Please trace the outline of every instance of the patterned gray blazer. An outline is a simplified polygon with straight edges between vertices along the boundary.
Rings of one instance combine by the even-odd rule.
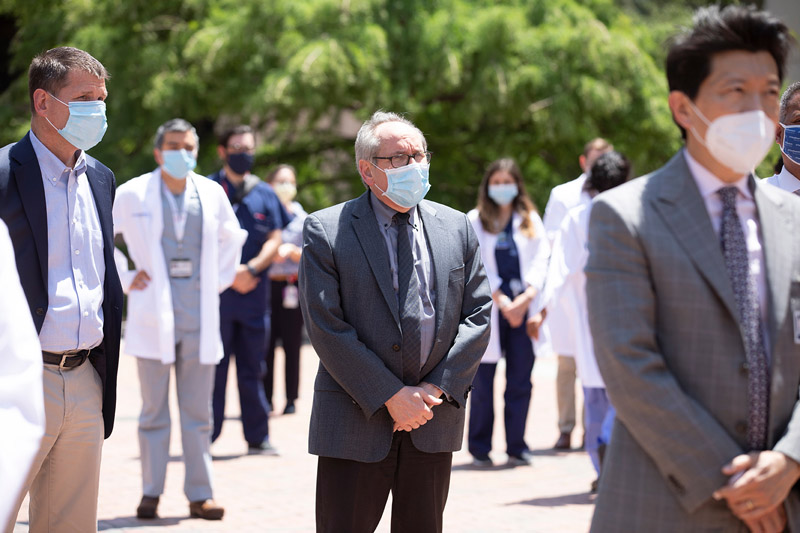
[[[397,348],[402,341],[397,297],[393,289],[387,249],[366,193],[358,198],[309,215],[305,222],[303,250],[299,274],[300,302],[309,335],[320,362],[315,384],[309,439],[309,452],[316,455],[376,463],[387,456],[392,441],[393,423],[384,403],[402,388],[402,357]],[[446,452],[460,449],[463,436],[465,406],[472,380],[488,342],[491,294],[481,261],[476,238],[466,215],[440,204],[424,201],[418,206],[432,260],[435,297],[435,338],[432,351],[420,374],[421,379],[442,388],[452,399],[433,408],[434,418],[411,433],[413,444],[423,452]]]
[[[681,151],[658,171],[597,196],[590,218],[587,293],[591,328],[599,366],[618,417],[608,449],[591,531],[746,531],[746,527],[729,510],[725,502],[713,501],[711,492],[728,482],[720,467],[745,450],[748,410],[745,352],[733,291],[728,277],[718,237]],[[800,461],[800,410],[797,398],[800,385],[800,346],[794,340],[793,313],[800,311],[800,199],[751,178],[766,266],[771,380],[768,447]],[[791,530],[800,528],[800,491],[793,489],[786,504]]]

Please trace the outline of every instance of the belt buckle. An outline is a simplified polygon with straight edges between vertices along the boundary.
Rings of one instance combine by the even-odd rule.
[[[69,355],[65,353],[63,354],[62,355],[61,361],[59,364],[59,369],[63,370],[65,368],[64,365],[68,356],[70,356]]]

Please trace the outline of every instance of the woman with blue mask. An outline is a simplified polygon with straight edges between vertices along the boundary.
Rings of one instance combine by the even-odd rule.
[[[479,240],[482,258],[492,291],[494,303],[492,311],[490,341],[474,380],[470,406],[468,445],[475,466],[486,467],[494,465],[490,457],[494,418],[493,399],[493,384],[497,362],[504,356],[506,364],[506,382],[504,416],[508,461],[511,466],[528,465],[531,461],[531,453],[524,439],[526,423],[532,390],[531,374],[534,362],[533,344],[525,329],[529,307],[543,285],[547,267],[550,248],[541,219],[526,192],[520,170],[513,159],[504,158],[490,164],[479,187],[477,208],[467,213]]]

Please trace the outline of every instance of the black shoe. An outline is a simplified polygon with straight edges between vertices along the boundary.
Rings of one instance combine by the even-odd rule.
[[[553,449],[558,450],[567,450],[571,449],[571,433],[564,433],[562,432],[559,437],[557,441],[553,447]]]
[[[258,444],[248,444],[248,455],[260,455],[275,456],[279,455],[277,449],[272,446],[268,439],[265,439],[262,443]]]
[[[473,456],[472,466],[480,468],[489,468],[495,465],[488,455],[482,456]]]
[[[159,501],[159,497],[143,496],[139,505],[137,508],[136,516],[140,519],[154,519],[158,517],[157,512],[157,508]]]
[[[525,450],[518,455],[508,455],[508,465],[513,467],[520,466],[527,466],[532,464],[532,459],[533,455],[529,450]]]
[[[285,407],[285,408],[283,412],[284,415],[291,414],[295,414],[296,410],[296,408],[293,402],[289,402]]]

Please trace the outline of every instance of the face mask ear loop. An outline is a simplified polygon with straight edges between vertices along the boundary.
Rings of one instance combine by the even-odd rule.
[[[690,99],[687,100],[689,104],[693,110],[701,119],[705,123],[707,127],[711,127],[711,123]],[[708,149],[705,139],[701,137],[697,131],[694,126],[690,126],[690,131],[701,144]]]

